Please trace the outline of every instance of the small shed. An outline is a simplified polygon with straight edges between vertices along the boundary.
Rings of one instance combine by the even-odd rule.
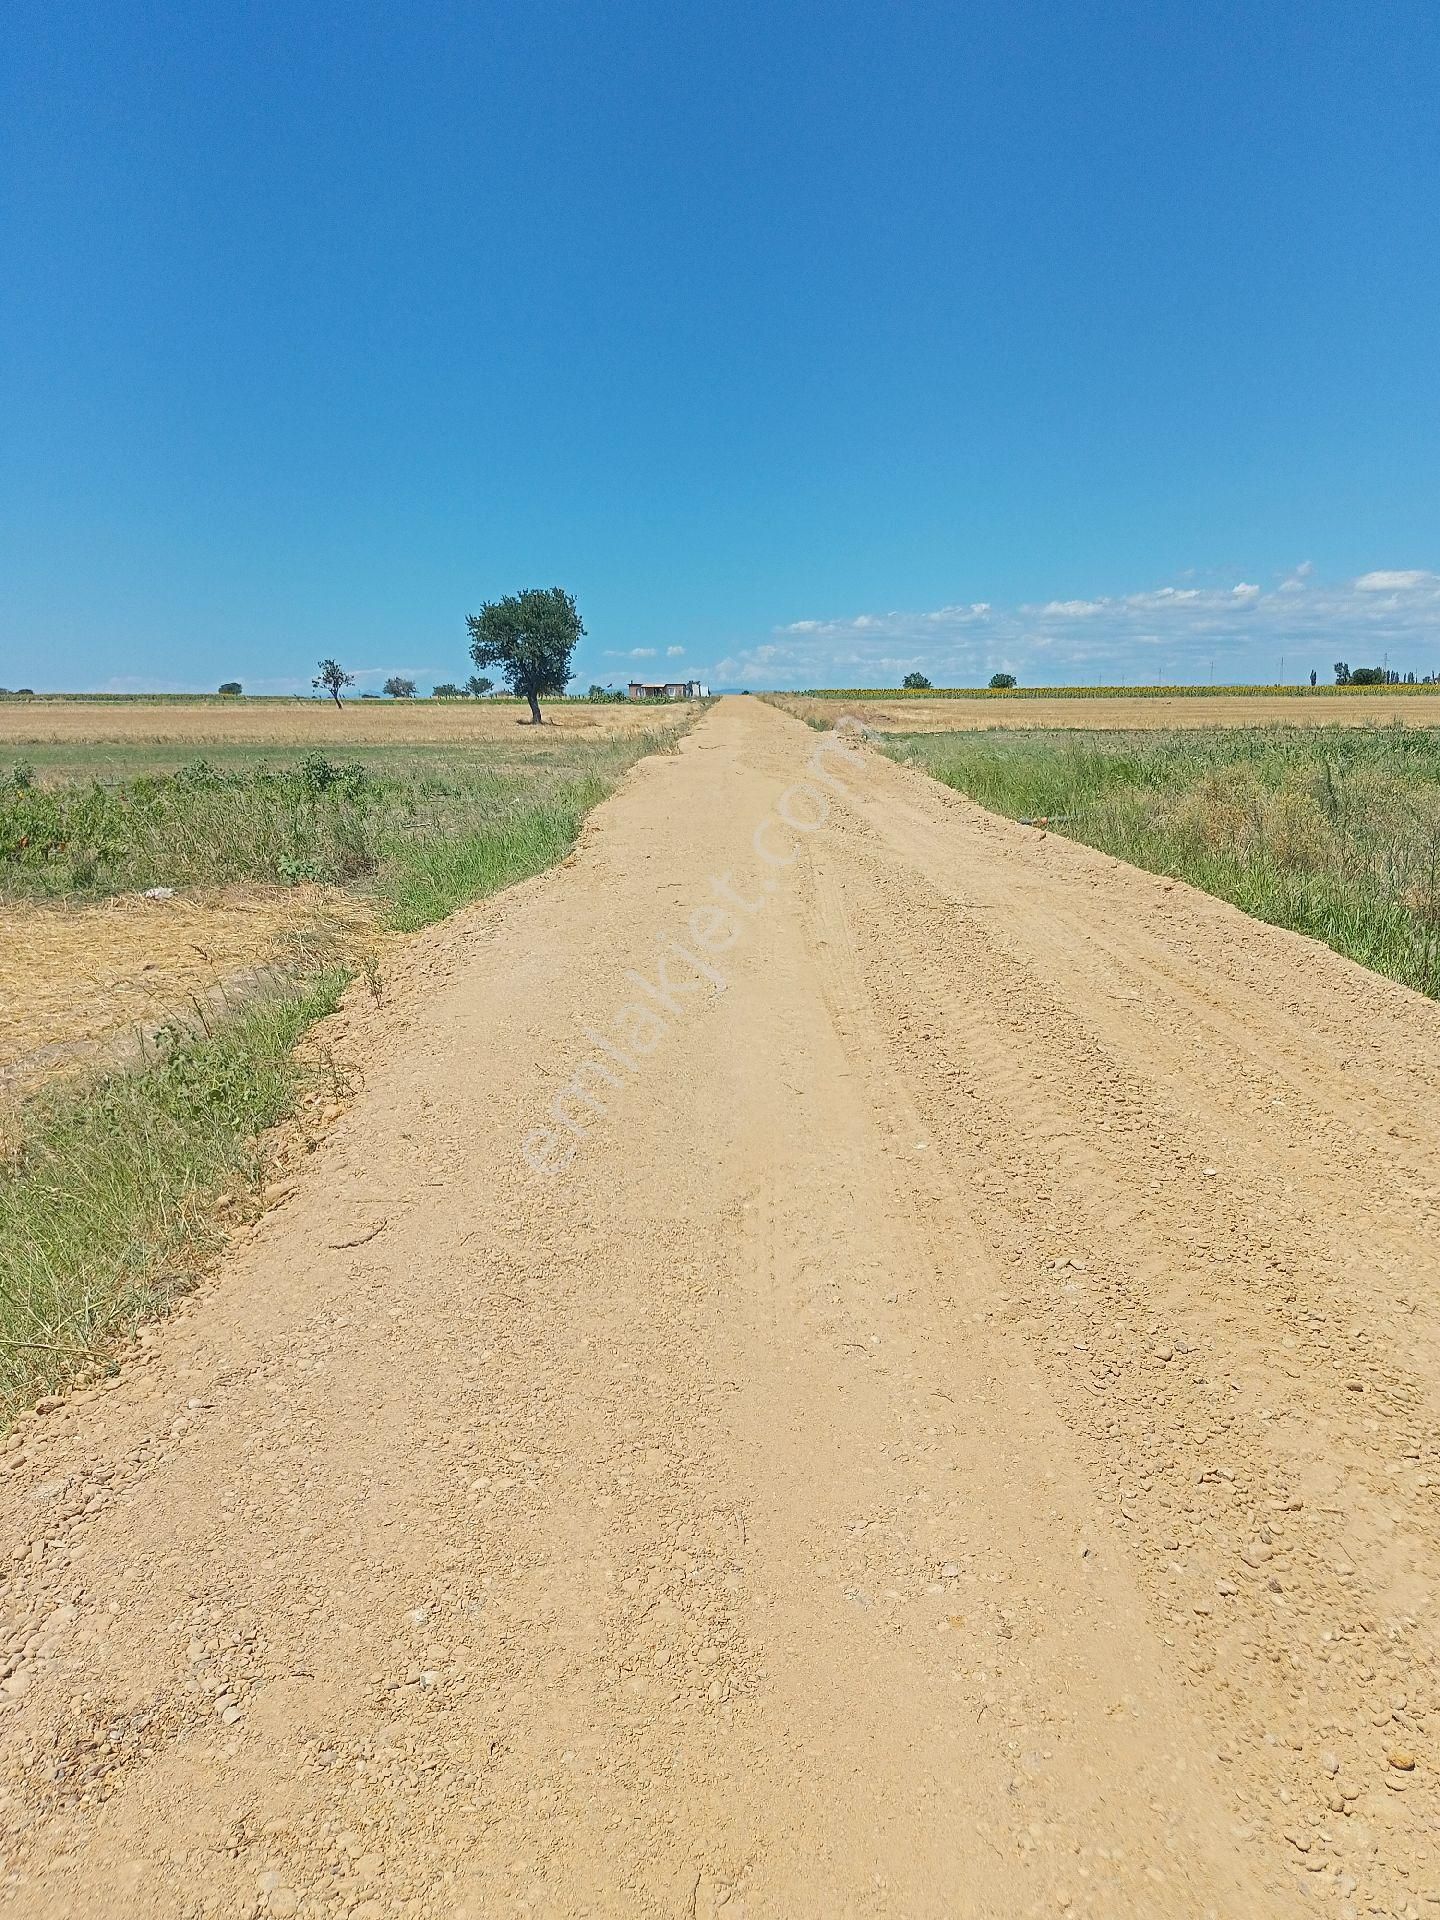
[[[651,682],[632,680],[628,686],[628,697],[632,700],[687,700],[707,697],[707,689],[697,680]]]

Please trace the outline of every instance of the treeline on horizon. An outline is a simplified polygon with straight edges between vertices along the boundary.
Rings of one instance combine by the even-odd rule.
[[[1431,680],[1394,681],[1381,684],[1352,681],[1344,684],[1262,683],[1124,685],[1059,685],[1002,688],[954,686],[917,689],[878,687],[756,689],[807,698],[927,700],[953,698],[993,700],[1254,697],[1321,697],[1440,693],[1440,685]],[[178,704],[234,705],[237,700],[265,704],[316,704],[319,696],[306,692],[271,694],[240,694],[151,692],[41,692],[0,688],[0,700],[45,703]],[[381,695],[351,696],[378,704],[407,705],[435,700],[450,705],[458,696],[438,693],[394,699]],[[570,704],[613,703],[616,692],[591,692],[559,696]],[[525,705],[523,697],[497,692],[483,696],[486,704]]]
[[[925,700],[951,698],[998,700],[1061,698],[1090,699],[1125,698],[1187,698],[1280,696],[1305,698],[1378,694],[1438,694],[1440,689],[1434,681],[1398,681],[1377,684],[1351,680],[1342,684],[1271,683],[1122,685],[1059,685],[1003,688],[977,687],[933,687],[922,689],[887,687],[855,688],[807,688],[795,690],[791,697],[847,699]]]

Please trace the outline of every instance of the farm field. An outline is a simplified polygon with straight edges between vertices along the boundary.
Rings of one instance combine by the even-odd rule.
[[[382,1005],[356,993],[310,1032],[345,1094],[208,1280],[119,1369],[17,1421],[0,1473],[0,1636],[8,1910],[21,1920],[142,1914],[757,1916],[1061,1915],[1080,1920],[1420,1913],[1436,1882],[1440,1415],[1440,1009],[1408,987],[1190,886],[992,812],[870,744],[847,756],[770,703],[731,698],[630,774],[591,815],[573,860],[418,935]],[[1041,738],[997,783],[996,800],[1045,775]],[[1352,770],[1378,786],[1401,775],[1359,748]]]
[[[73,777],[109,766],[120,772],[169,769],[200,752],[213,758],[222,752],[301,753],[311,749],[337,757],[351,757],[354,749],[518,744],[521,753],[559,752],[576,738],[600,741],[688,725],[697,709],[689,703],[620,704],[552,703],[545,710],[546,726],[532,730],[523,703],[504,701],[346,701],[341,709],[324,700],[229,701],[64,700],[0,701],[0,768],[7,758],[28,761],[40,771]]]
[[[152,1031],[201,1004],[222,1013],[227,997],[237,1003],[250,996],[267,972],[294,973],[318,953],[328,958],[376,942],[374,904],[336,887],[199,889],[164,902],[132,896],[79,904],[0,901],[0,1106],[58,1072],[95,1061],[111,1045],[128,1053],[132,1034]]]
[[[782,708],[816,726],[832,726],[838,713],[850,713],[879,730],[905,732],[1005,729],[1053,729],[1075,728],[1132,731],[1160,729],[1275,726],[1440,726],[1440,689],[1411,691],[1329,689],[1297,694],[1208,694],[1196,689],[1187,694],[1132,696],[1110,691],[1100,698],[1079,689],[1072,696],[1051,698],[1027,695],[942,695],[844,698],[781,694],[766,696]]]

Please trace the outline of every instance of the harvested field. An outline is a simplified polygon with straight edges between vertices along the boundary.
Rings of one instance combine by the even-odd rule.
[[[0,902],[0,1096],[28,1089],[64,1066],[93,1063],[99,1042],[136,1030],[148,1030],[229,992],[237,1003],[250,996],[250,974],[270,968],[292,971],[371,934],[374,905],[339,888],[301,887],[210,889],[155,902],[132,894],[82,906]]]
[[[1208,695],[1092,698],[1079,691],[1071,698],[941,697],[843,700],[784,694],[767,696],[782,708],[816,726],[833,726],[840,712],[850,713],[882,731],[911,732],[1000,729],[1067,728],[1135,730],[1220,727],[1237,728],[1272,726],[1440,726],[1440,691],[1402,694],[1364,691],[1285,695]]]
[[[329,701],[310,700],[221,703],[69,701],[0,702],[0,753],[25,758],[24,749],[35,747],[165,747],[179,749],[183,756],[216,747],[343,753],[356,746],[514,744],[528,751],[560,748],[573,739],[605,740],[689,724],[697,709],[690,703],[617,704],[551,703],[545,710],[545,726],[532,729],[523,703],[480,701],[348,701],[339,710]]]
[[[649,758],[590,819],[573,861],[422,936],[409,985],[377,1009],[358,996],[314,1030],[358,1083],[224,1265],[119,1373],[20,1422],[0,1473],[0,1731],[7,1910],[17,1920],[193,1920],[202,1915],[928,1920],[1419,1920],[1439,1895],[1440,1014],[1411,990],[1192,888],[1012,823],[869,748],[816,772],[817,736],[761,701],[721,701],[671,755]]]

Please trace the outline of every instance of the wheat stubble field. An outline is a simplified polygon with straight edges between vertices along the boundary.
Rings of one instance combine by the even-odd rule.
[[[998,817],[870,748],[815,773],[816,733],[759,701],[722,700],[669,753],[643,759],[590,817],[573,861],[417,936],[415,974],[376,1009],[355,1001],[316,1030],[365,1087],[221,1270],[116,1375],[17,1425],[1,1488],[6,1901],[14,1915],[635,1916],[1247,1916],[1423,1914],[1437,1899],[1440,1309],[1436,1293],[1439,1040],[1432,1001],[1200,892]]]
[[[1322,726],[1440,726],[1440,691],[1324,688],[1313,692],[1233,694],[1192,689],[1186,694],[1133,696],[1108,688],[1095,695],[1080,688],[1068,696],[935,694],[922,697],[888,696],[867,693],[852,697],[787,694],[768,696],[784,709],[817,726],[831,726],[840,712],[850,713],[879,730],[905,733],[986,729],[1158,730],[1287,726],[1306,728]]]
[[[607,704],[556,702],[547,707],[545,728],[531,730],[524,703],[505,700],[403,701],[346,700],[339,709],[329,700],[161,700],[0,700],[0,754],[89,769],[106,750],[155,761],[213,748],[343,752],[355,747],[451,746],[517,742],[554,744],[574,736],[609,739],[685,722],[685,703]],[[77,749],[82,758],[67,760],[64,749]]]

